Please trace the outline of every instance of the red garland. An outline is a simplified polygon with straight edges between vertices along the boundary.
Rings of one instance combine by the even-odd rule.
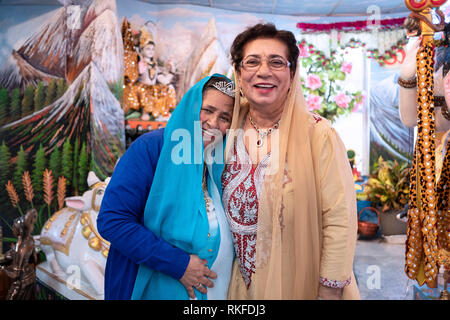
[[[341,22],[326,24],[299,23],[296,26],[304,31],[311,31],[315,32],[335,30],[342,30],[346,31],[363,30],[369,29],[367,25],[368,20],[361,20],[363,21],[345,22]],[[398,18],[394,19],[390,19],[380,20],[380,26],[383,28],[395,27],[402,26],[406,18]]]

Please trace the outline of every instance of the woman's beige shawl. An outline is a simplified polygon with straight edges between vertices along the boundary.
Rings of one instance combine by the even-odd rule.
[[[352,268],[357,235],[357,216],[354,183],[345,147],[341,140],[328,121],[307,111],[297,70],[288,94],[278,130],[271,134],[272,150],[259,201],[256,253],[256,271],[252,276],[249,290],[246,286],[235,261],[229,288],[229,299],[318,299],[319,277],[339,281],[344,281],[351,277],[351,284],[344,288],[344,299],[359,299],[359,294]],[[240,86],[237,79],[236,100],[232,123],[225,154],[227,160],[231,155],[231,147],[236,135],[235,129],[239,129],[248,110],[248,104],[243,104],[239,97]]]

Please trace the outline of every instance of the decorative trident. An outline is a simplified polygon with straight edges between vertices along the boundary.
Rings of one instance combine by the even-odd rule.
[[[444,26],[444,17],[440,10],[436,10],[441,19],[440,25],[434,25],[431,21],[432,8],[437,8],[444,4],[447,0],[405,0],[405,4],[412,12],[407,20],[415,21],[417,32],[422,35],[422,43],[416,57],[417,71],[418,103],[417,118],[418,116],[417,128],[418,132],[410,178],[410,196],[408,216],[408,224],[406,245],[405,270],[408,277],[418,282],[421,286],[425,283],[431,288],[435,288],[437,284],[438,266],[438,252],[437,231],[438,213],[436,197],[435,150],[434,91],[434,42],[433,37],[435,32],[442,31]]]

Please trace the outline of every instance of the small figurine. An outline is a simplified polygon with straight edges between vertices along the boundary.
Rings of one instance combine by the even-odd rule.
[[[33,262],[37,263],[37,254],[35,248],[34,240],[32,236],[33,229],[38,215],[36,209],[31,209],[25,215],[15,219],[13,226],[13,233],[17,238],[17,242],[10,250],[6,252],[5,257],[6,261],[9,262],[8,267],[0,266],[0,270],[4,271],[8,277],[12,278],[13,282],[6,297],[6,300],[30,300],[34,299],[36,280],[35,268],[30,265],[30,258],[34,258]]]
[[[125,51],[124,55],[125,73],[124,77],[125,81],[123,105],[126,114],[141,113],[140,119],[146,121],[160,117],[168,117],[176,105],[176,92],[173,84],[175,77],[173,66],[169,60],[164,66],[159,66],[155,56],[156,50],[156,44],[153,38],[144,25],[139,31],[139,37],[138,46],[134,47],[130,42],[130,37],[124,39],[124,45]],[[129,28],[127,23],[123,28]]]

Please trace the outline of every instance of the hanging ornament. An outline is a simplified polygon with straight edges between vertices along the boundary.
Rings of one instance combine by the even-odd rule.
[[[431,23],[431,9],[444,4],[445,0],[404,0],[407,6],[412,12],[409,18],[418,20],[419,30],[422,37],[422,43],[416,57],[417,71],[418,103],[417,118],[418,116],[417,137],[410,179],[410,198],[408,216],[408,223],[406,247],[405,270],[408,277],[417,281],[421,286],[425,283],[432,288],[436,288],[438,271],[437,260],[438,249],[437,234],[437,208],[436,193],[435,152],[434,89],[434,44],[433,37],[435,32],[440,30],[443,26],[436,26]]]

